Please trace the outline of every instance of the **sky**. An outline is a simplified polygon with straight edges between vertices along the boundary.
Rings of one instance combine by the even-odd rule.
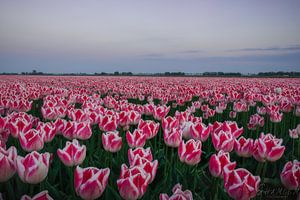
[[[0,0],[0,72],[29,72],[33,70],[52,73],[58,73],[83,72],[87,73],[102,72],[125,72],[130,71],[136,73],[174,72],[179,71],[190,73],[198,73],[210,71],[253,73],[268,71],[300,71],[300,0],[254,0],[250,1],[242,0],[229,0],[225,1],[209,0],[113,0],[53,0],[49,1],[35,0],[18,1]]]

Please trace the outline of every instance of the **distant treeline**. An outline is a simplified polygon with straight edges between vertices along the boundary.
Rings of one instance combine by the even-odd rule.
[[[285,72],[281,71],[277,72],[261,72],[254,74],[244,74],[237,72],[215,72],[193,73],[175,72],[153,73],[140,73],[124,72],[120,72],[116,71],[112,73],[100,72],[101,73],[96,72],[92,74],[90,73],[49,73],[39,72],[35,70],[31,71],[33,72],[10,73],[6,73],[4,72],[0,74],[1,75],[36,75],[55,76],[59,75],[60,76],[180,76],[185,77],[183,76],[190,77],[300,77],[300,72]]]

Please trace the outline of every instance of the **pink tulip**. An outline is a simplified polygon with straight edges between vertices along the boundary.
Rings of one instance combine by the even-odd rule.
[[[113,153],[118,152],[122,147],[122,137],[119,136],[119,132],[107,132],[102,134],[102,143],[105,150]]]
[[[62,133],[65,138],[70,139],[76,139],[86,140],[88,139],[92,136],[92,132],[90,124],[86,122],[80,122],[68,121]]]
[[[134,200],[142,198],[142,197],[145,193],[149,183],[151,177],[143,168],[139,166],[135,166],[131,168],[128,168],[124,163],[121,167],[121,170],[120,177],[117,181],[117,184],[119,192],[122,198],[126,200]]]
[[[281,139],[276,138],[276,137],[269,133],[265,135],[262,133],[261,132],[260,138],[255,140],[254,147],[253,155],[256,160],[260,162],[270,161],[272,162],[276,161],[281,158],[285,150],[285,147],[283,146],[282,145],[283,140]]]
[[[103,99],[104,101],[104,103],[105,107],[110,108],[110,109],[115,107],[117,103],[116,99],[115,99],[111,96],[107,96]]]
[[[40,132],[44,139],[44,142],[51,142],[54,138],[56,134],[56,128],[55,124],[51,123],[47,122],[49,123],[42,123],[40,122],[37,127],[36,129]]]
[[[230,170],[228,165],[224,167],[224,186],[226,191],[229,195],[232,198],[238,200],[248,200],[255,197],[257,193],[259,188],[260,178],[259,176],[254,176],[247,170],[243,168],[239,168],[234,170]]]
[[[17,169],[18,174],[21,180],[26,183],[34,184],[42,182],[46,177],[48,173],[50,157],[50,153],[46,152],[47,153],[41,153],[41,154],[35,151],[33,151],[25,156],[25,157],[18,156],[17,159],[16,163]]]
[[[167,130],[167,129],[169,130],[174,128],[178,128],[179,126],[179,120],[170,116],[167,117],[162,119],[162,124],[161,122],[163,130]]]
[[[128,144],[130,148],[139,147],[143,147],[145,145],[146,141],[146,135],[141,131],[143,130],[135,129],[133,133],[132,133],[129,131],[127,131],[126,135],[126,139]]]
[[[3,149],[5,148],[0,147],[0,182],[5,182],[11,178],[15,173],[16,172],[16,168],[15,164],[17,155],[17,149],[13,146],[12,146],[7,150]]]
[[[243,128],[238,128],[236,122],[226,122],[220,123],[216,122],[213,124],[212,131],[212,141],[214,146],[217,151],[222,150],[227,152],[231,152],[233,150],[234,144],[234,139],[241,135],[243,132]]]
[[[130,111],[129,114],[129,121],[131,125],[137,125],[141,119],[141,114],[140,114],[136,111]]]
[[[287,99],[283,99],[280,103],[279,106],[281,111],[287,113],[292,111],[293,107],[292,103]]]
[[[267,111],[265,107],[257,107],[257,113],[261,115],[265,115]]]
[[[286,163],[280,175],[281,181],[282,183],[287,189],[292,190],[296,190],[300,188],[300,163],[298,160],[294,160],[293,162],[290,161]]]
[[[237,154],[242,157],[251,157],[253,152],[254,143],[253,139],[250,138],[246,139],[243,136],[241,137],[239,139],[235,139],[234,146],[234,148]]]
[[[264,117],[263,117],[258,114],[254,114],[256,115],[251,115],[249,121],[248,125],[248,129],[252,130],[256,130],[257,127],[263,127],[264,125]]]
[[[41,112],[44,119],[50,120],[54,120],[58,118],[59,118],[59,113],[57,108],[55,107],[44,107],[44,105],[41,109]]]
[[[153,115],[155,119],[160,121],[161,120],[165,117],[166,117],[166,116],[170,110],[170,106],[166,107],[167,106],[159,106],[155,108],[154,111]]]
[[[207,104],[201,106],[201,111],[204,113],[208,111],[209,107]]]
[[[213,154],[210,158],[209,165],[209,170],[212,176],[217,177],[223,178],[224,167],[226,166],[229,168],[227,169],[233,170],[236,166],[236,162],[231,162],[230,159],[230,154],[221,150],[217,154]]]
[[[239,128],[236,122],[232,121],[226,121],[222,123],[216,121],[211,128],[213,133],[217,133],[221,131],[228,132],[229,132],[234,136],[232,137],[237,138],[244,132],[243,127],[241,128]]]
[[[157,170],[158,166],[158,160],[150,161],[146,158],[142,157],[138,155],[136,155],[134,159],[131,163],[130,167],[138,166],[143,168],[145,172],[149,174],[150,176],[149,184],[153,181],[156,175]]]
[[[233,150],[234,144],[234,139],[233,135],[229,132],[224,132],[222,129],[220,132],[216,133],[212,133],[212,141],[215,149],[218,151],[222,150],[226,152],[231,152]]]
[[[106,115],[104,116],[100,115],[100,121],[99,126],[100,130],[105,131],[103,132],[115,131],[117,128],[118,123],[117,122],[117,118],[114,116],[110,115]]]
[[[201,153],[202,155],[201,147],[202,145],[200,140],[196,141],[193,139],[191,139],[186,142],[182,141],[181,142],[178,149],[178,154],[181,162],[184,162],[189,165],[195,165],[199,163],[201,159]]]
[[[155,105],[153,104],[145,104],[144,107],[144,112],[146,116],[150,116],[153,115],[155,107]]]
[[[10,134],[9,130],[6,129],[1,132],[0,133],[0,147],[5,147],[6,146],[6,142],[8,141]]]
[[[129,116],[127,111],[122,111],[118,114],[119,120],[119,126],[124,127],[125,127],[129,126],[130,122]]]
[[[85,140],[89,139],[92,135],[91,125],[90,124],[85,122],[82,122],[75,125],[76,128],[73,130],[76,132],[74,132],[76,136],[75,137],[75,138],[83,140]]]
[[[67,121],[59,118],[54,122],[54,124],[56,128],[56,134],[62,134],[64,131],[67,124]]]
[[[135,149],[134,150],[130,148],[128,150],[128,158],[130,166],[132,166],[132,164],[136,156],[139,156],[145,158],[150,161],[154,160],[153,159],[152,153],[150,147],[149,147],[146,149],[143,148],[143,147],[139,147]]]
[[[73,121],[80,122],[85,122],[89,121],[89,117],[88,112],[87,114],[84,110],[80,109],[70,109],[68,112],[68,114],[69,118],[73,120]]]
[[[271,112],[270,114],[270,118],[271,122],[276,123],[277,123],[281,122],[283,117],[283,113],[275,112]]]
[[[0,115],[0,133],[2,133],[6,128],[7,122],[7,118],[1,117]]]
[[[186,111],[182,112],[176,111],[175,114],[175,118],[180,122],[178,123],[182,124],[188,121],[188,119],[190,115],[190,113]]]
[[[200,140],[203,142],[207,140],[210,134],[210,126],[206,127],[203,123],[198,123],[191,125],[190,130],[191,136],[193,139]]]
[[[20,133],[21,132],[25,133],[26,132],[32,128],[32,124],[29,118],[17,118],[13,119],[8,122],[7,123],[7,127],[10,131],[11,135],[16,138],[18,138]]]
[[[78,195],[83,199],[96,199],[100,197],[103,193],[107,185],[110,172],[110,168],[100,169],[93,167],[82,168],[78,166],[77,166],[74,173],[74,185],[77,196]]]
[[[180,144],[182,140],[182,130],[178,128],[174,128],[169,130],[164,130],[164,141],[167,146],[172,147],[174,148],[179,147]]]
[[[62,149],[57,149],[57,154],[60,159],[63,163],[65,165],[70,167],[71,166],[75,166],[81,164],[84,160],[86,156],[86,146],[84,145],[80,146],[79,141],[75,139],[74,138],[72,142],[67,141],[66,144],[66,146]]]
[[[280,107],[279,106],[274,104],[269,104],[271,105],[267,105],[266,108],[267,113],[271,115],[273,113],[279,113],[280,111]]]
[[[163,193],[160,194],[159,199],[162,200],[193,200],[193,196],[191,191],[189,190],[182,191],[182,185],[178,183],[173,187],[172,192],[173,192],[172,196],[169,197],[167,194]]]
[[[154,121],[149,120],[143,121],[145,120],[140,120],[138,127],[138,129],[142,130],[142,131],[146,136],[147,139],[150,139],[156,136],[158,132],[160,124],[159,123],[155,123]]]
[[[297,139],[299,136],[298,130],[296,129],[291,129],[293,130],[289,129],[289,134],[290,138],[295,139]]]
[[[44,146],[44,138],[40,131],[33,129],[31,129],[25,133],[21,132],[19,134],[19,138],[22,149],[23,149],[28,152],[34,151],[38,151],[42,149]]]
[[[200,123],[202,123],[202,118],[201,117],[197,117],[190,115],[189,117],[189,121],[190,121],[195,124]]]
[[[210,109],[210,107],[207,112],[206,112],[209,118],[213,117],[215,115],[216,111],[214,109]]]
[[[244,102],[238,101],[240,102],[234,102],[233,106],[233,110],[236,112],[247,112],[249,108],[248,105]]]
[[[23,195],[21,198],[21,200],[53,200],[53,198],[49,195],[47,190],[45,190],[37,194],[32,197],[31,197],[27,195]]]
[[[236,114],[238,114],[234,111],[230,111],[229,116],[231,119],[235,119],[236,118]]]

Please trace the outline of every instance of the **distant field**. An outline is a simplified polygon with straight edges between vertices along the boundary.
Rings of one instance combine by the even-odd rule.
[[[299,193],[300,185],[300,137],[300,78],[245,78],[193,77],[91,76],[9,76],[1,75],[0,80],[0,190],[4,199],[18,199],[28,197],[43,197],[47,199],[184,199],[296,199]]]

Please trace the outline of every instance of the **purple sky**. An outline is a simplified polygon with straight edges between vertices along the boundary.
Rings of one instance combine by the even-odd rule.
[[[0,0],[0,72],[18,72],[35,70],[46,72],[85,72],[89,73],[122,71],[145,72],[181,71],[188,72],[221,71],[229,72],[238,71],[244,73],[264,71],[300,71],[300,0],[264,0],[241,1],[159,0],[129,0],[123,1],[111,0],[79,1],[55,0],[48,1],[32,0],[20,1]]]

